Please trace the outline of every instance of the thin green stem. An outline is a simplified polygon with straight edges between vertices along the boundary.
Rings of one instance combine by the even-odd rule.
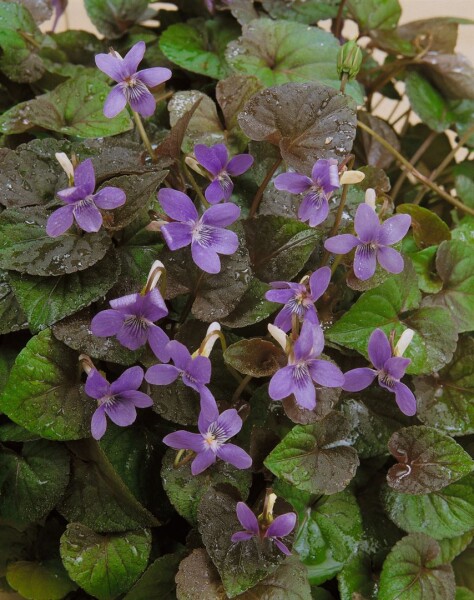
[[[282,162],[282,158],[280,156],[270,168],[267,173],[262,183],[258,189],[252,203],[249,213],[249,218],[254,217],[257,211],[259,206],[265,190],[273,175]]]
[[[424,185],[432,190],[445,200],[460,210],[474,216],[474,209],[470,208],[438,186],[427,177],[423,175],[386,140],[363,122],[359,121],[357,126],[359,127],[368,133],[396,158],[400,164],[404,166],[414,177]]]
[[[346,0],[341,0],[339,5],[338,10],[335,21],[334,21],[332,29],[332,32],[335,37],[338,38],[341,36],[343,23],[343,11]]]
[[[133,116],[138,130],[141,138],[146,148],[148,153],[153,161],[155,161],[155,157],[153,149],[150,141],[143,125],[140,115],[136,111],[132,111]]]
[[[237,401],[248,384],[252,379],[253,377],[250,375],[246,375],[239,384],[234,393],[232,397],[231,402],[232,405]]]
[[[202,204],[205,208],[209,208],[210,206],[209,202],[206,199],[200,187],[197,183],[195,179],[190,170],[183,159],[182,164],[183,170],[186,176],[190,183],[200,200]]]

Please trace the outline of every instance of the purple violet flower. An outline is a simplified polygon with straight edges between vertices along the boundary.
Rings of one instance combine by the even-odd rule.
[[[227,147],[223,144],[217,144],[211,147],[201,144],[197,144],[194,148],[194,153],[197,160],[212,176],[212,181],[205,191],[205,197],[210,204],[218,204],[221,200],[228,201],[232,193],[234,185],[230,177],[240,175],[247,171],[252,165],[254,161],[253,157],[249,154],[240,154],[235,156],[229,161]]]
[[[359,368],[351,370],[345,373],[345,380],[342,388],[346,391],[355,392],[363,390],[371,384],[376,376],[380,386],[389,391],[394,393],[397,404],[401,411],[408,416],[413,416],[416,412],[416,400],[414,395],[406,385],[400,382],[411,360],[397,356],[392,356],[392,351],[390,343],[385,333],[381,329],[377,329],[371,334],[368,345],[368,352],[370,360],[375,368]]]
[[[180,377],[185,385],[199,392],[201,399],[201,411],[207,413],[207,407],[212,413],[215,402],[213,395],[206,386],[210,382],[211,374],[211,363],[208,357],[198,355],[193,358],[185,345],[173,339],[166,347],[166,349],[175,365],[165,364],[157,364],[150,367],[145,374],[145,378],[148,383],[156,385],[168,385],[172,383]]]
[[[133,111],[145,117],[149,117],[155,112],[156,102],[148,87],[152,88],[170,79],[172,72],[166,68],[156,67],[137,71],[138,66],[143,58],[146,48],[145,42],[141,41],[135,44],[123,58],[119,53],[113,50],[108,54],[98,54],[95,58],[96,65],[102,71],[118,83],[110,92],[104,104],[104,113],[106,117],[113,118],[124,109],[128,101]]]
[[[147,341],[157,357],[164,362],[168,361],[170,357],[167,347],[170,340],[164,331],[158,326],[153,323],[166,316],[168,311],[164,301],[158,289],[155,288],[144,294],[135,293],[109,301],[111,308],[100,312],[91,321],[91,332],[98,337],[116,336],[118,341],[125,347],[131,350],[135,350],[144,345]]]
[[[345,254],[356,248],[354,260],[354,273],[357,278],[363,281],[373,277],[376,267],[376,261],[388,272],[398,274],[404,269],[404,262],[400,253],[389,246],[398,242],[406,235],[411,223],[411,216],[404,214],[396,215],[388,219],[381,224],[378,216],[373,208],[365,203],[361,203],[357,210],[354,222],[354,227],[358,237],[351,234],[338,235],[328,239],[324,245],[327,251],[337,254]]]
[[[269,395],[274,400],[281,400],[293,394],[298,405],[305,409],[312,410],[316,405],[316,392],[313,381],[324,387],[341,387],[344,382],[344,376],[337,366],[326,360],[317,359],[324,349],[324,337],[321,327],[305,320],[302,326],[300,334],[293,347],[288,358],[288,365],[278,370],[270,380],[269,389]]]
[[[234,533],[231,538],[231,542],[240,542],[248,540],[254,537],[270,539],[276,544],[280,551],[287,555],[291,555],[290,551],[284,543],[279,539],[288,535],[294,528],[296,524],[296,514],[292,512],[286,513],[275,518],[268,527],[262,531],[260,527],[258,519],[248,506],[242,502],[238,502],[236,509],[237,516],[244,530]]]
[[[302,283],[284,282],[270,282],[275,289],[267,291],[264,297],[270,301],[284,304],[284,306],[275,319],[274,324],[283,331],[286,332],[290,330],[292,326],[292,315],[296,315],[301,323],[306,320],[317,325],[319,324],[317,313],[314,304],[325,292],[329,284],[331,276],[331,269],[328,267],[322,267],[314,272],[309,278],[309,290],[307,284]]]
[[[74,186],[57,192],[57,196],[67,205],[54,211],[47,220],[46,231],[50,237],[57,237],[69,229],[75,220],[78,226],[86,232],[98,232],[103,220],[99,209],[113,209],[125,204],[126,196],[122,189],[115,187],[107,186],[94,194],[95,184],[95,174],[91,159],[87,159],[78,165],[74,171]]]
[[[142,367],[136,366],[126,370],[117,380],[110,384],[95,368],[90,371],[85,385],[85,393],[98,401],[98,407],[92,416],[91,431],[93,437],[98,440],[104,435],[107,426],[106,415],[118,426],[124,427],[132,424],[136,418],[136,408],[144,408],[152,406],[153,402],[148,395],[138,390],[142,383],[144,374]]]
[[[251,457],[241,448],[227,441],[239,432],[242,426],[242,420],[235,409],[226,410],[220,415],[213,397],[208,404],[205,411],[201,410],[198,423],[199,434],[180,430],[167,435],[162,441],[167,445],[178,450],[185,449],[194,451],[197,455],[192,462],[191,471],[193,475],[198,475],[215,463],[217,458],[229,463],[238,469],[248,469],[252,463]]]
[[[329,205],[328,201],[333,191],[340,187],[338,168],[338,162],[334,159],[320,159],[313,165],[311,178],[298,173],[289,172],[278,175],[274,180],[274,184],[277,189],[287,191],[293,194],[300,194],[304,193],[305,195],[299,207],[298,214],[299,219],[304,222],[308,221],[311,227],[317,226],[327,218],[329,210]]]
[[[220,272],[221,264],[218,254],[231,255],[237,250],[239,243],[236,233],[223,229],[237,220],[240,214],[240,208],[232,203],[227,203],[209,207],[200,218],[198,212],[191,199],[183,193],[173,189],[163,188],[158,191],[158,199],[165,213],[176,221],[161,226],[161,230],[168,247],[172,250],[176,250],[190,244],[193,261],[205,272],[213,274]]]

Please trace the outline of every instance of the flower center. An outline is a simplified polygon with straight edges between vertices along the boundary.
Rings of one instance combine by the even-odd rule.
[[[382,370],[378,372],[378,376],[379,382],[380,382],[391,388],[393,387],[396,381],[394,378],[384,371]]]
[[[211,245],[213,238],[213,228],[204,224],[198,222],[193,226],[192,233],[192,239],[203,247],[207,247]]]
[[[229,194],[232,192],[233,186],[232,182],[228,174],[225,171],[218,175],[217,179],[221,187],[225,194]]]
[[[293,314],[295,314],[301,319],[303,318],[307,310],[312,303],[312,300],[306,290],[302,290],[304,291],[297,292],[293,298],[288,301],[288,306]]]
[[[221,426],[214,422],[209,427],[207,431],[203,436],[205,449],[210,449],[214,452],[217,452],[218,448],[224,444],[228,438],[225,429]]]
[[[89,195],[84,198],[76,202],[74,207],[74,211],[80,211],[95,206],[92,195]]]
[[[136,315],[132,315],[127,317],[124,321],[124,325],[129,331],[130,335],[138,336],[148,329],[148,322],[144,317]]]
[[[106,405],[106,407],[110,407],[114,405],[117,401],[114,395],[107,395],[103,397],[98,401],[98,402],[100,406],[102,405]]]
[[[308,367],[306,361],[302,361],[295,363],[293,371],[293,379],[297,386],[301,386],[305,384],[310,376]]]
[[[362,256],[367,257],[373,254],[377,249],[377,243],[375,242],[369,242],[367,243],[363,243],[358,246],[356,250],[357,253]]]
[[[123,85],[123,90],[128,101],[133,100],[139,100],[144,93],[148,93],[148,89],[144,83],[139,79],[133,76],[130,76],[124,80]]]

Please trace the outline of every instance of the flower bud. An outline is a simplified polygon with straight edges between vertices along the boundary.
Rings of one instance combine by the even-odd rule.
[[[214,345],[218,339],[223,340],[223,335],[220,324],[217,322],[212,322],[209,326],[204,339],[199,349],[192,355],[193,357],[198,355],[202,356],[209,357]]]
[[[340,47],[337,60],[337,70],[339,78],[342,79],[343,75],[346,74],[349,81],[355,78],[359,71],[361,66],[363,57],[361,49],[354,40],[350,40]]]
[[[413,329],[406,329],[400,337],[395,347],[394,352],[394,356],[401,357],[413,339],[414,333]]]
[[[365,203],[369,205],[371,208],[375,210],[376,204],[376,193],[374,189],[372,188],[368,188],[365,193]]]
[[[364,180],[365,176],[363,172],[356,170],[348,170],[344,171],[340,177],[340,184],[355,184],[359,183]]]
[[[68,177],[69,185],[73,185],[74,179],[74,168],[72,163],[68,156],[64,152],[54,154],[57,160]]]

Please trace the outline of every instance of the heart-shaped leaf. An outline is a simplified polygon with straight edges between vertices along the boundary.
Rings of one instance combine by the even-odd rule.
[[[85,0],[84,5],[88,15],[92,22],[97,28],[106,38],[111,39],[117,38],[123,36],[131,26],[143,16],[148,6],[148,0]]]
[[[7,272],[0,270],[0,334],[3,334],[22,329],[28,326],[28,321],[26,316],[21,308],[9,282]]]
[[[270,454],[265,461],[265,465],[272,473],[290,483],[298,489],[316,494],[333,494],[343,490],[355,474],[359,461],[356,451],[350,445],[350,430],[349,423],[342,414],[332,411],[318,422],[310,425],[299,425],[293,428]]]
[[[126,595],[124,600],[176,600],[176,596],[175,592],[176,588],[175,578],[183,555],[183,551],[179,551],[172,554],[165,554],[154,561],[146,570],[136,583]]]
[[[240,340],[228,347],[224,353],[224,358],[225,362],[234,368],[240,373],[254,377],[267,377],[273,375],[276,371],[287,363],[287,358],[284,352],[277,346],[271,342],[258,338]]]
[[[279,307],[277,304],[264,299],[265,294],[271,287],[256,278],[252,277],[248,288],[241,298],[239,303],[231,313],[219,321],[225,326],[231,328],[236,328],[245,327],[259,322],[266,318]]]
[[[6,577],[9,586],[14,590],[21,594],[21,597],[30,600],[60,600],[70,593],[77,589],[76,585],[68,576],[61,562],[57,559],[51,559],[39,562],[25,560],[11,563],[7,566]]]
[[[267,141],[279,147],[282,156],[287,163],[296,170],[309,173],[316,160],[333,158],[340,159],[350,153],[355,135],[356,115],[354,101],[324,84],[308,83],[287,83],[276,87],[271,87],[255,94],[245,106],[238,119],[241,128],[250,139],[258,141]]]
[[[348,0],[347,5],[348,9],[363,31],[374,29],[389,30],[395,28],[401,15],[401,8],[398,0]]]

